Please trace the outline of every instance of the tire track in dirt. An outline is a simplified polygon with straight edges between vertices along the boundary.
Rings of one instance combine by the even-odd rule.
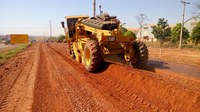
[[[6,99],[11,88],[13,88],[13,87],[21,73],[22,73],[23,69],[21,65],[25,65],[30,59],[31,58],[25,58],[17,57],[23,61],[15,61],[15,59],[11,59],[6,62],[2,64],[1,63],[0,75],[1,73],[0,82],[1,82],[0,85],[0,108],[4,108],[2,107],[6,105]],[[15,74],[11,72],[15,71]]]
[[[1,101],[0,105],[0,111],[20,111],[18,112],[25,111],[29,111],[31,110],[32,100],[33,98],[32,93],[34,85],[34,78],[36,71],[35,67],[37,66],[37,51],[38,45],[37,45],[34,52],[30,53],[25,57],[22,58],[22,60],[19,60],[20,64],[13,61],[13,63],[6,63],[7,65],[11,64],[9,71],[12,74],[9,74],[2,79],[1,85],[5,85],[1,88],[2,90],[4,95],[1,96],[3,96],[0,101]],[[20,54],[16,56],[20,58],[22,57],[19,55],[22,55],[28,52],[28,51],[33,48],[27,48],[25,52]],[[15,58],[12,60],[16,60]]]
[[[115,107],[119,107],[119,102],[123,101],[131,103],[135,101],[134,105],[135,106],[135,110],[143,110],[147,109],[148,111],[152,109],[156,111],[200,111],[200,104],[199,99],[200,95],[199,90],[199,80],[194,79],[190,78],[185,78],[181,77],[177,78],[177,76],[172,73],[166,77],[168,78],[161,77],[157,74],[152,74],[154,73],[134,69],[123,65],[113,64],[109,65],[106,69],[106,71],[102,71],[96,75],[85,72],[84,67],[80,64],[70,59],[67,52],[63,51],[67,48],[56,44],[49,44],[56,52],[62,56],[65,61],[66,61],[74,68],[80,73],[85,74],[83,77],[87,77],[87,79],[94,87],[100,91],[102,95],[106,96],[107,100],[111,102]],[[135,100],[134,98],[130,100],[130,97],[120,93],[122,91],[126,92],[128,89],[134,97],[140,96]],[[119,111],[122,111],[127,108],[127,105],[120,105]],[[115,81],[110,81],[111,83],[110,87],[104,83],[109,82],[110,79]],[[101,84],[99,84],[102,76],[104,77]],[[109,96],[110,92],[113,91],[114,95]],[[116,87],[111,86],[113,82],[115,86],[116,84]],[[118,91],[116,90],[119,88],[123,88]],[[174,81],[174,78],[178,80]],[[173,80],[168,80],[172,78]],[[190,84],[189,86],[185,84]],[[143,105],[144,107],[140,106]]]
[[[1,100],[5,98],[4,97],[14,85],[16,81],[22,72],[23,71],[23,67],[22,66],[29,62],[31,60],[30,56],[29,58],[25,57],[27,58],[23,58],[19,57],[19,59],[22,61],[15,61],[15,59],[10,60],[10,62],[2,64],[0,73],[2,74],[1,79],[0,80],[1,80],[0,87],[1,85],[1,89],[0,91],[5,95],[1,95],[0,97],[0,101],[3,101]],[[7,80],[10,80],[9,84],[7,84]],[[15,74],[11,72],[15,71]],[[5,74],[7,75],[2,75],[4,74]]]
[[[112,105],[106,101],[98,91],[90,85],[87,81],[83,79],[79,72],[76,71],[70,64],[66,63],[66,62],[60,54],[52,48],[53,47],[48,46],[51,50],[50,54],[52,54],[52,60],[58,60],[54,62],[55,67],[60,74],[64,74],[62,75],[60,75],[61,82],[67,93],[68,92],[70,95],[70,101],[74,111],[115,111],[117,112],[119,110],[114,109]],[[68,69],[63,68],[65,65],[67,68]]]
[[[71,108],[70,102],[68,100],[68,93],[65,93],[64,89],[63,89],[61,84],[57,77],[59,77],[59,75],[54,67],[54,66],[51,59],[50,58],[49,54],[47,53],[48,49],[46,48],[44,44],[43,43],[39,51],[41,55],[39,60],[40,64],[38,67],[38,71],[36,77],[36,81],[34,93],[34,101],[32,106],[32,110],[33,112],[44,111],[59,111],[57,112],[64,111],[72,111]]]
[[[158,111],[159,109],[158,107],[152,104],[145,99],[143,98],[131,91],[124,85],[106,77],[106,75],[100,75],[102,76],[98,77],[98,81],[95,77],[91,77],[89,78],[97,82],[98,83],[94,84],[95,86],[101,90],[100,92],[109,98],[110,97],[111,97],[110,100],[111,101],[115,104],[116,107],[119,107],[119,110],[122,111],[126,112],[129,111]],[[110,87],[104,88],[108,85],[110,85]]]
[[[84,76],[89,75],[90,75],[89,79],[92,79],[92,81],[86,80],[89,81],[93,86],[94,88],[96,82],[97,84],[98,85],[95,89],[97,89],[99,93],[98,94],[100,93],[106,96],[107,97],[103,97],[107,99],[109,98],[110,103],[114,104],[115,107],[119,109],[118,110],[127,112],[128,111],[157,111],[159,110],[158,107],[157,107],[146,101],[142,98],[132,92],[131,92],[122,85],[119,83],[117,83],[111,79],[104,77],[108,74],[99,74],[98,73],[99,77],[93,76],[95,74],[92,74],[85,72],[85,70],[80,71],[80,68],[77,67],[81,67],[70,63],[70,67],[71,65],[75,70],[73,71],[79,71],[78,73],[76,72],[75,72],[77,76],[77,74],[81,74],[82,76],[79,77],[81,77],[87,78]],[[70,61],[71,60],[60,52],[60,50],[56,50],[55,47],[51,47],[51,45],[47,45],[58,54],[66,61],[69,63]],[[84,75],[82,75],[82,73],[86,74]],[[99,86],[100,84],[100,87],[97,87]],[[82,83],[84,83],[83,81]],[[109,85],[111,86],[108,86]]]

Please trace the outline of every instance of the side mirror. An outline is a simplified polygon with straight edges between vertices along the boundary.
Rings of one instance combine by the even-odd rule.
[[[61,23],[63,29],[65,26],[65,22],[63,21]]]

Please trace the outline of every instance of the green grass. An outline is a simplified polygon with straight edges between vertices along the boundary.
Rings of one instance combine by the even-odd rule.
[[[8,50],[0,53],[0,63],[4,62],[5,60],[10,58],[22,51],[28,46],[26,45],[19,45],[14,48]]]

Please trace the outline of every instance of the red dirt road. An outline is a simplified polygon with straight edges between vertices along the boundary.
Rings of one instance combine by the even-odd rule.
[[[83,65],[70,58],[65,44],[47,43],[35,43],[30,46],[23,52],[11,59],[0,65],[0,111],[4,112],[7,111],[15,111],[19,112],[32,111],[38,112],[39,111],[55,111],[59,112],[68,111],[68,112],[75,111],[81,112],[84,111],[91,112],[106,111],[115,112],[120,111],[124,112],[143,111],[181,111],[179,112],[187,111],[196,112],[200,111],[200,79],[190,77],[186,77],[169,72],[160,70],[157,70],[156,73],[152,72],[135,69],[125,65],[118,64],[104,63],[96,74],[88,73],[85,69]]]

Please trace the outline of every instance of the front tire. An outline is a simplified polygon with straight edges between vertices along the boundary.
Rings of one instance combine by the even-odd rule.
[[[135,62],[130,62],[129,64],[134,67],[139,68],[145,68],[147,64],[148,60],[148,54],[149,56],[147,47],[143,42],[139,41],[135,41],[133,44],[133,48],[135,52],[134,61]]]
[[[99,67],[102,62],[102,57],[100,47],[97,41],[95,40],[90,40],[85,44],[84,51],[84,64],[87,71],[91,72],[95,72]]]

